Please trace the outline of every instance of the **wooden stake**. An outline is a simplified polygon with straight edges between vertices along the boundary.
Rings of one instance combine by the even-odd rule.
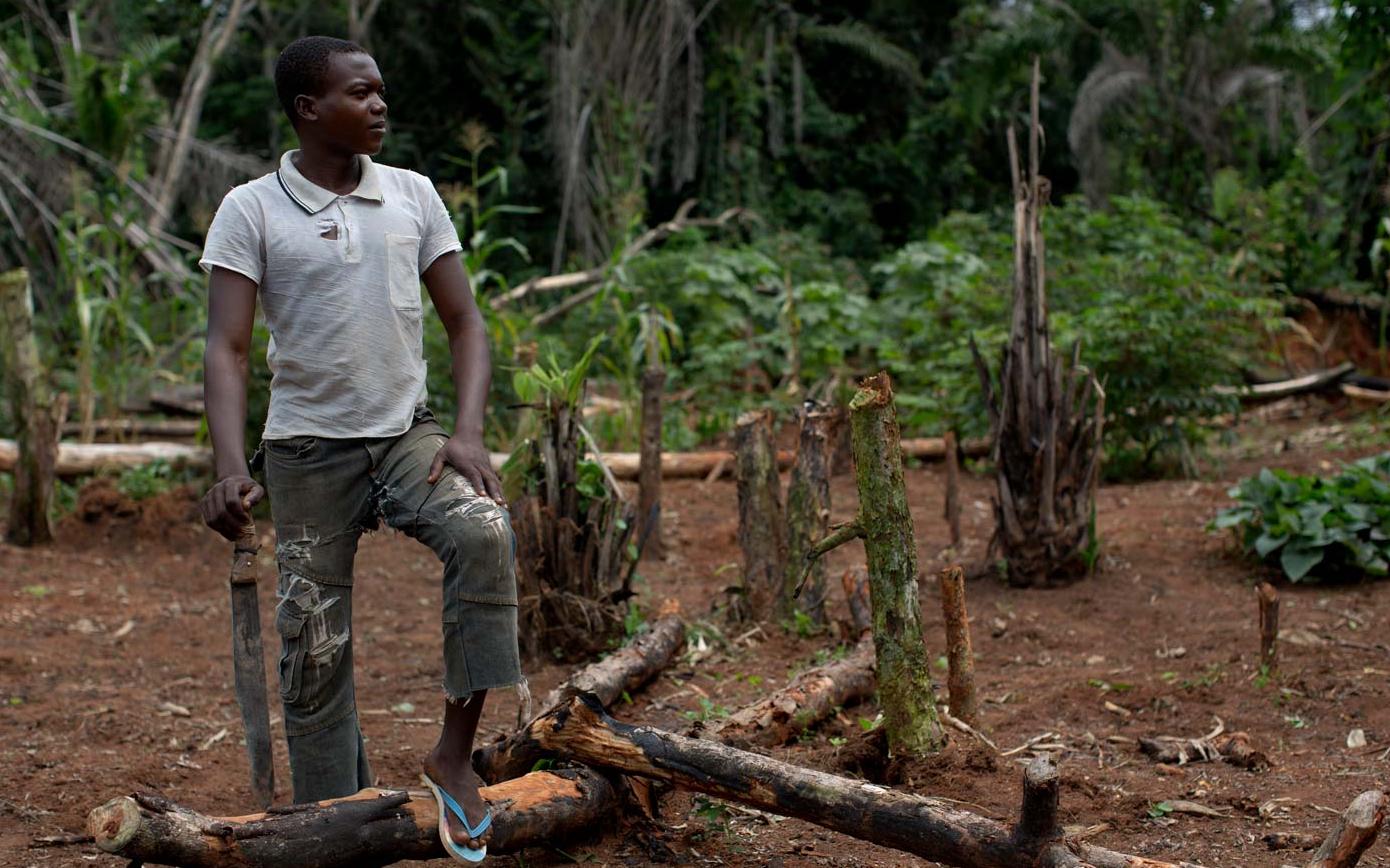
[[[1352,868],[1375,841],[1390,807],[1390,799],[1384,791],[1372,790],[1358,795],[1339,819],[1310,862],[1308,868]]]
[[[365,789],[353,796],[276,809],[269,813],[223,818],[205,816],[155,794],[141,793],[109,801],[89,813],[88,830],[102,850],[132,861],[195,868],[279,868],[290,865],[317,868],[381,865],[408,859],[446,858],[437,834],[437,804],[427,791]],[[615,813],[618,801],[610,782],[595,771],[581,768],[539,772],[481,791],[494,810],[494,832],[488,845],[490,853],[518,852],[528,846],[548,846],[565,837],[591,833]]]
[[[735,460],[739,522],[738,537],[744,560],[744,593],[748,611],[736,613],[741,617],[751,616],[752,612],[770,612],[770,603],[779,598],[786,567],[787,546],[772,430],[772,413],[766,409],[745,412],[737,421],[735,432]]]
[[[666,377],[664,367],[650,366],[642,374],[640,463],[639,468],[638,528],[637,539],[644,541],[642,554],[658,559],[665,558],[665,546],[661,529],[661,455],[663,415],[662,408],[662,395]]]
[[[942,608],[947,642],[949,708],[952,715],[973,727],[979,727],[978,708],[975,694],[973,656],[965,598],[965,582],[963,569],[958,564],[945,567],[939,575]]]
[[[958,553],[961,540],[959,482],[959,463],[956,433],[949,430],[943,437],[944,445],[946,476],[945,506],[944,513],[950,529],[950,547]]]
[[[1277,669],[1277,640],[1279,628],[1279,598],[1276,589],[1267,582],[1261,582],[1256,590],[1259,608],[1259,622],[1261,649],[1260,654],[1260,663],[1266,673],[1274,673]]]
[[[824,536],[828,526],[830,510],[829,462],[830,458],[829,429],[832,415],[809,404],[802,412],[798,449],[787,492],[787,559],[779,604],[785,614],[798,607],[817,624],[826,623],[825,600],[827,595],[826,566],[818,559],[809,564],[810,574],[799,596],[794,601],[792,596],[807,569],[806,554],[814,542]]]
[[[33,330],[34,313],[27,271],[21,269],[0,274],[0,343],[14,418],[17,424],[17,455],[14,467],[14,483],[6,539],[15,545],[30,546],[48,543],[53,537],[48,515],[53,492],[57,465],[59,415],[41,363]]]

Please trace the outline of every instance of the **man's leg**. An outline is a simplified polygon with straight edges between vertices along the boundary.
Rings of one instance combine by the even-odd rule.
[[[351,634],[352,610],[352,565],[364,521],[370,520],[370,456],[359,441],[316,438],[266,441],[266,478],[277,534],[277,558],[280,574],[276,626],[282,640],[278,672],[296,804],[344,796],[371,785],[371,776],[356,713]]]
[[[463,478],[448,467],[433,487],[426,482],[432,460],[446,437],[432,420],[424,420],[392,445],[373,474],[377,482],[377,508],[389,524],[427,544],[443,562],[443,624],[445,723],[439,742],[423,763],[427,774],[463,806],[469,824],[476,825],[485,815],[486,807],[478,791],[481,782],[470,764],[474,737],[487,690],[522,682],[518,650],[514,540],[506,511],[489,499],[476,494]],[[471,840],[460,824],[450,823],[450,834],[462,845]],[[490,833],[484,833],[474,845],[485,843]]]

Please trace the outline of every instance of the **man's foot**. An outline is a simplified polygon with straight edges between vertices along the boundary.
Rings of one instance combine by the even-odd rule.
[[[422,763],[424,771],[436,785],[453,797],[463,808],[467,823],[474,828],[487,816],[488,806],[479,792],[483,782],[471,766],[471,759],[466,757],[461,761],[443,757],[437,749],[429,754]],[[491,825],[475,840],[470,837],[463,826],[449,810],[445,812],[449,836],[459,845],[476,849],[485,845],[492,835]]]

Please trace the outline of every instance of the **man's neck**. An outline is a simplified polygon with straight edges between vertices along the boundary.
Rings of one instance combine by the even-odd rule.
[[[296,169],[310,182],[340,195],[347,195],[357,188],[361,178],[360,163],[355,153],[345,152],[327,147],[320,143],[301,140],[299,153],[292,158]]]

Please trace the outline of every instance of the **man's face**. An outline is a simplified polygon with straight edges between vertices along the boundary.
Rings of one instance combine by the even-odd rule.
[[[385,87],[376,63],[369,55],[362,53],[332,54],[325,79],[323,95],[317,97],[299,96],[296,103],[304,120],[301,124],[301,133],[310,132],[320,141],[354,153],[374,155],[380,151],[387,129],[386,118]]]

